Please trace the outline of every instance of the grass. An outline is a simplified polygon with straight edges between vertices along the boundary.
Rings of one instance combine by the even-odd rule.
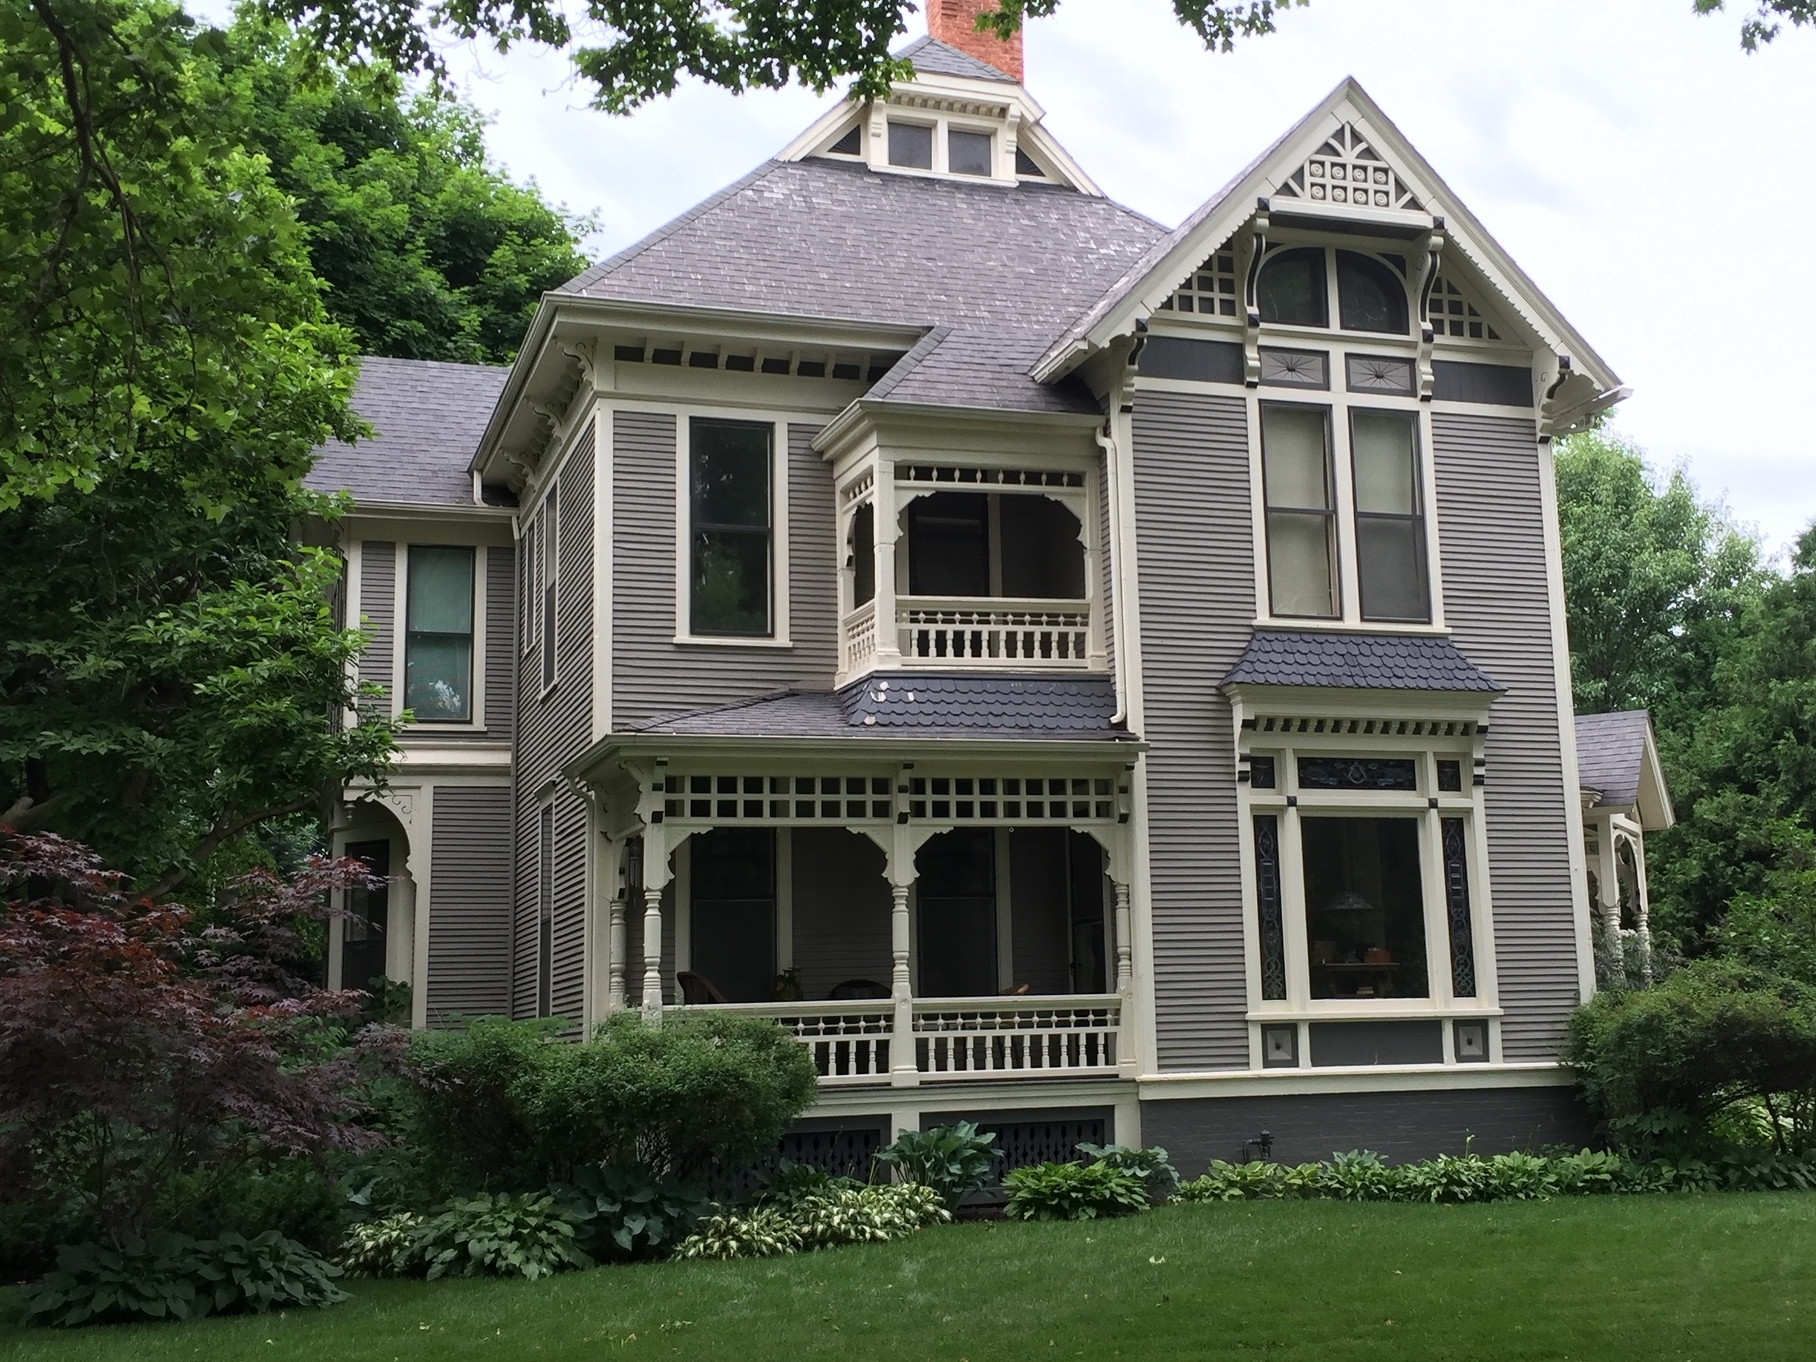
[[[1337,1362],[1353,1359],[1549,1359],[1808,1358],[1816,1331],[1816,1195],[1791,1194],[1598,1198],[1456,1207],[1299,1202],[1170,1207],[1132,1220],[1071,1224],[970,1224],[936,1229],[899,1244],[847,1248],[779,1260],[605,1269],[542,1281],[352,1282],[355,1300],[321,1312],[62,1331],[16,1329],[16,1295],[0,1305],[0,1354],[16,1362],[254,1359],[258,1362],[460,1362],[464,1359],[862,1359],[920,1360],[1253,1358]]]

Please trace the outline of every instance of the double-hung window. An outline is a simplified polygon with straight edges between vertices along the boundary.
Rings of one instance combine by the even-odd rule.
[[[1423,466],[1418,415],[1411,411],[1353,406],[1335,410],[1327,406],[1263,401],[1260,407],[1262,496],[1265,514],[1268,610],[1273,617],[1391,623],[1430,623],[1432,614]]]
[[[411,545],[409,551],[406,613],[405,704],[417,722],[471,722],[473,709],[475,549],[468,547]]]
[[[775,635],[773,565],[774,537],[773,425],[763,423],[697,418],[691,421],[688,457],[689,535],[688,596],[690,634],[767,637]]]
[[[544,691],[555,685],[557,653],[557,589],[559,569],[558,495],[556,487],[551,487],[543,503],[537,547],[541,555],[540,572],[540,637],[541,683]]]

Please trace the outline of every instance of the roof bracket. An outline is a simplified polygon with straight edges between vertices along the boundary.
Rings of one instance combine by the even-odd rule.
[[[1269,227],[1270,200],[1264,195],[1257,198],[1257,210],[1251,222],[1252,233],[1244,275],[1244,385],[1250,389],[1258,387],[1260,374],[1259,339],[1260,318],[1258,303],[1258,280],[1267,248],[1267,234]]]

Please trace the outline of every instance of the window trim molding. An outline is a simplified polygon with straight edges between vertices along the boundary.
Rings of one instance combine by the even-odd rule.
[[[1457,758],[1479,773],[1486,735],[1420,738],[1309,733],[1300,741],[1282,734],[1256,734],[1242,725],[1251,716],[1240,699],[1233,704],[1238,760],[1245,769],[1251,749],[1276,756],[1276,789],[1256,791],[1244,777],[1236,782],[1245,972],[1252,1069],[1262,1071],[1262,1025],[1300,1025],[1299,1066],[1269,1069],[1270,1074],[1312,1071],[1303,1028],[1309,1022],[1416,1020],[1444,1022],[1444,1072],[1455,1069],[1453,1020],[1487,1020],[1490,1024],[1488,1065],[1502,1064],[1493,905],[1489,870],[1485,786],[1466,779],[1462,793],[1437,791],[1436,761]],[[1311,998],[1299,818],[1304,814],[1369,817],[1397,813],[1418,816],[1429,997],[1376,1000]],[[1278,817],[1280,887],[1287,982],[1286,1000],[1263,998],[1254,817],[1269,814]],[[1447,908],[1444,892],[1441,821],[1459,817],[1465,821],[1472,936],[1477,987],[1475,997],[1453,997]],[[1297,756],[1298,755],[1411,756],[1418,763],[1418,789],[1409,792],[1300,790],[1297,783]],[[1366,705],[1366,718],[1473,718],[1486,723],[1485,714],[1436,713],[1428,697]],[[1348,704],[1319,704],[1317,714],[1332,717],[1364,717],[1363,708]]]
[[[666,409],[674,418],[676,437],[674,472],[675,516],[675,580],[673,644],[689,647],[793,649],[790,582],[792,561],[788,514],[790,497],[788,430],[794,419],[787,414],[769,410],[678,405]],[[767,425],[771,431],[770,497],[771,501],[770,553],[772,633],[764,636],[697,634],[691,628],[691,540],[692,536],[690,472],[692,423],[696,418]]]
[[[486,733],[486,664],[487,544],[451,544],[437,538],[408,541],[397,541],[396,551],[402,559],[401,570],[394,571],[394,628],[390,714],[395,717],[404,712],[408,629],[408,595],[410,550],[415,547],[456,547],[473,549],[473,573],[472,693],[467,721],[416,721],[403,730],[405,736],[441,733]]]
[[[541,490],[537,513],[535,599],[533,607],[537,621],[536,659],[539,702],[547,699],[558,686],[561,678],[559,647],[559,612],[561,601],[561,541],[560,537],[561,505],[559,471]]]

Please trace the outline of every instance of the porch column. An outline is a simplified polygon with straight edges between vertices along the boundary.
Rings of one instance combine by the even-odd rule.
[[[1640,970],[1642,986],[1650,986],[1653,981],[1652,946],[1649,925],[1649,898],[1643,836],[1643,832],[1637,830],[1626,839],[1633,857],[1634,882],[1633,893]]]
[[[1126,880],[1115,880],[1113,884],[1115,905],[1114,910],[1114,921],[1116,960],[1116,991],[1127,1000],[1133,993],[1130,894],[1130,886]]]
[[[891,994],[893,1013],[890,1047],[891,1082],[895,1086],[915,1086],[920,1080],[914,1033],[911,958],[912,938],[908,898],[916,876],[915,859],[917,836],[906,822],[899,822],[887,830],[872,835],[885,851],[885,874],[891,889],[891,930],[892,952]],[[907,779],[905,772],[897,783],[906,791]]]
[[[1620,933],[1619,879],[1615,832],[1611,818],[1597,823],[1597,884],[1599,901],[1597,908],[1600,916],[1604,949],[1608,957],[1611,972],[1619,971],[1624,975],[1624,956]]]
[[[608,905],[608,931],[607,1012],[623,1011],[627,1002],[626,978],[627,928],[627,894],[623,877],[621,876]]]
[[[663,1011],[662,986],[662,919],[660,886],[646,886],[644,890],[645,906],[643,932],[644,968],[641,1013],[643,1020],[650,1025],[660,1025]]]

